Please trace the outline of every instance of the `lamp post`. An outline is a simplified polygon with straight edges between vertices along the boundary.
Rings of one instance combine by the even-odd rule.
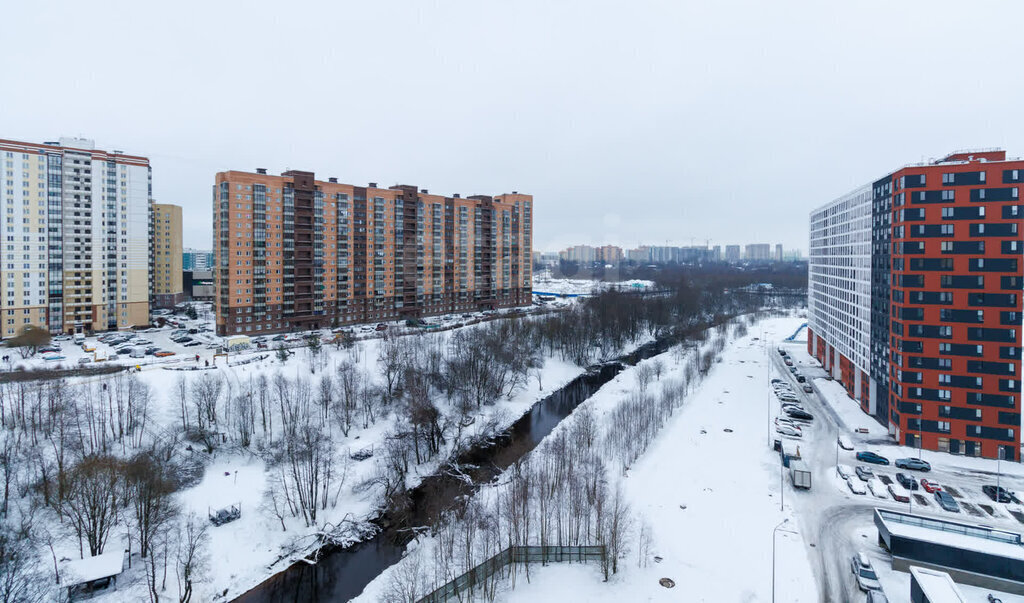
[[[1002,446],[997,445],[997,479],[996,500],[997,502],[1001,501],[1002,497],[1001,490],[1001,461],[1004,455],[1004,450]]]
[[[773,529],[772,544],[772,579],[771,584],[772,598],[772,602],[775,603],[775,584],[776,538],[777,533],[783,525],[789,521],[788,517],[782,521]],[[790,530],[782,530],[780,531],[793,534],[797,534],[797,532]]]

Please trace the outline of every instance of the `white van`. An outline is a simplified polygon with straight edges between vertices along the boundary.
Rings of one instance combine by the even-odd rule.
[[[73,340],[76,345],[79,345],[85,342],[85,337],[83,333],[76,333]]]
[[[140,346],[141,347],[135,347],[131,349],[130,354],[130,358],[145,358],[145,348]]]

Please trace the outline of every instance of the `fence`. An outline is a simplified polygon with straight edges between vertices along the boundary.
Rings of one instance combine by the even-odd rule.
[[[579,562],[604,560],[605,554],[605,546],[514,546],[502,551],[420,599],[417,603],[443,603],[463,592],[470,590],[476,585],[482,583],[507,565],[518,563],[540,562],[541,563],[575,561]]]

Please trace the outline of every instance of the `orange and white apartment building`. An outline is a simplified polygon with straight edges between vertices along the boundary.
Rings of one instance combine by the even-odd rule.
[[[276,177],[259,168],[255,173],[232,171],[217,173],[213,194],[217,333],[223,335],[271,333],[531,304],[532,196],[514,193],[495,196],[441,196],[405,184],[383,188],[372,182],[366,187],[316,179],[312,172],[293,170]]]

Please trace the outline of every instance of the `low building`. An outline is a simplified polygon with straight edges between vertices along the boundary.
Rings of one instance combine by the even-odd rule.
[[[128,553],[124,550],[109,552],[83,559],[73,560],[65,563],[62,569],[62,582],[66,589],[69,601],[89,598],[98,591],[116,590],[117,578],[124,570]]]
[[[213,301],[214,295],[214,279],[212,270],[183,271],[183,289],[185,298],[194,301]]]
[[[958,583],[979,586],[1024,596],[1024,544],[1019,533],[995,529],[979,525],[921,516],[876,508],[874,512],[874,522],[878,531],[879,543],[891,553],[893,570],[908,571],[914,566],[945,572]]]
[[[949,574],[945,572],[917,567],[911,567],[910,599],[912,603],[965,603],[966,600]]]

